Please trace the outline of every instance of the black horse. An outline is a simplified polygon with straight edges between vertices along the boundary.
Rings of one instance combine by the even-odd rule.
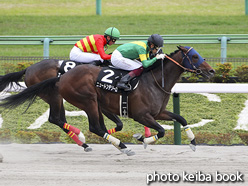
[[[136,136],[136,138],[146,144],[152,143],[153,142],[164,136],[165,130],[156,120],[160,120],[177,121],[182,124],[190,141],[190,145],[193,150],[195,150],[195,136],[187,124],[187,121],[181,116],[168,111],[166,109],[170,96],[170,92],[172,88],[178,80],[181,74],[186,70],[200,74],[207,78],[211,78],[215,72],[210,65],[206,63],[204,59],[191,47],[184,47],[180,46],[175,52],[166,57],[163,61],[163,72],[161,67],[161,63],[157,63],[153,69],[143,74],[140,80],[139,85],[134,91],[129,94],[128,103],[128,116],[138,122],[148,127],[158,131],[157,135],[146,138],[140,135]],[[37,84],[26,89],[18,94],[5,98],[3,103],[0,104],[0,106],[9,107],[14,107],[19,105],[28,100],[33,101],[36,96],[41,94],[44,95],[49,96],[52,91],[57,90],[63,98],[73,105],[83,110],[87,113],[88,117],[90,131],[106,139],[123,152],[129,155],[133,155],[135,153],[129,149],[119,140],[108,133],[105,127],[102,114],[103,110],[119,115],[119,103],[120,95],[117,93],[113,93],[96,87],[97,73],[98,75],[101,69],[97,67],[89,65],[82,65],[71,70],[59,78],[52,78]],[[61,122],[58,117],[57,125],[61,125]],[[164,89],[161,85],[164,80]]]

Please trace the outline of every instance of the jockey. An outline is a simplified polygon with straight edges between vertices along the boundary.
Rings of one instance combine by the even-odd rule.
[[[112,65],[120,69],[126,70],[130,72],[121,78],[120,82],[117,83],[117,87],[121,89],[127,90],[130,88],[127,84],[130,80],[137,76],[138,76],[143,72],[143,68],[146,68],[150,66],[159,59],[164,59],[165,55],[166,54],[158,54],[158,53],[161,49],[162,46],[163,48],[163,39],[160,35],[156,34],[154,34],[149,37],[147,41],[136,41],[129,43],[124,44],[118,47],[117,48],[112,54],[111,61]],[[149,57],[149,52],[153,55],[155,55],[155,57],[151,59]]]
[[[70,60],[77,61],[75,62],[88,63],[95,62],[98,64],[100,64],[104,62],[104,60],[109,60],[111,59],[111,55],[106,54],[104,48],[108,45],[110,46],[115,43],[118,38],[119,40],[120,34],[120,33],[118,29],[114,27],[110,27],[105,31],[104,35],[91,35],[84,38],[80,40],[75,44],[70,53]]]

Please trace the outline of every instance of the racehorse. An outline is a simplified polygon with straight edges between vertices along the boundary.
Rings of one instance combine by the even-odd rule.
[[[178,50],[166,56],[162,63],[156,62],[154,68],[143,74],[140,79],[138,87],[134,91],[129,94],[128,101],[128,116],[138,122],[150,128],[154,129],[158,132],[156,135],[146,138],[141,135],[137,135],[136,138],[146,144],[152,143],[153,142],[164,136],[165,130],[156,120],[178,121],[183,126],[190,141],[190,146],[194,151],[196,143],[194,134],[188,126],[187,121],[181,116],[173,113],[166,110],[172,88],[178,80],[180,76],[185,70],[188,71],[199,74],[206,78],[210,78],[214,76],[215,72],[209,64],[200,56],[196,50],[191,47],[178,46]],[[17,94],[4,99],[4,103],[1,103],[0,106],[9,107],[15,107],[28,100],[32,102],[37,95],[41,94],[49,96],[51,91],[57,90],[64,99],[73,105],[83,110],[87,113],[88,117],[90,131],[106,139],[110,142],[122,152],[128,155],[132,155],[135,153],[130,149],[129,149],[118,139],[109,134],[104,126],[104,123],[102,113],[103,110],[119,115],[119,102],[120,96],[118,93],[114,93],[95,87],[97,76],[101,70],[100,68],[89,65],[81,65],[71,70],[63,75],[59,78],[52,78],[32,86]],[[161,85],[164,80],[164,87]]]
[[[26,85],[28,87],[53,77],[57,77],[61,73],[67,72],[69,70],[78,65],[76,62],[70,61],[64,61],[61,71],[62,60],[50,59],[45,59],[41,61],[32,65],[24,70],[17,72],[10,73],[0,77],[0,92],[4,90],[7,87],[13,87],[14,83],[15,83],[21,87],[19,83],[23,78]],[[58,124],[57,120],[60,119],[64,124],[58,125],[61,129],[69,135],[77,144],[81,146],[83,141],[85,143],[85,138],[82,132],[78,129],[74,127],[67,124],[63,102],[63,98],[59,94],[57,90],[53,90],[55,91],[48,96],[40,94],[39,96],[46,102],[50,105],[50,111],[48,120],[52,123],[57,125]],[[117,125],[115,128],[109,131],[119,131],[123,128],[123,124],[119,118],[115,115],[104,111],[104,114]],[[83,146],[86,152],[92,149],[85,145]],[[97,62],[93,63],[94,64]]]

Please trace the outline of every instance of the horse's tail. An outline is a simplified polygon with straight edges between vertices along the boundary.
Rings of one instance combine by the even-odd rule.
[[[21,80],[24,75],[26,71],[26,69],[23,70],[18,72],[16,72],[10,73],[3,76],[0,76],[0,92],[2,91],[9,86],[9,88],[11,88],[16,84],[21,87],[24,87],[18,83],[20,82],[18,81],[22,81]]]
[[[30,105],[34,102],[38,95],[39,96],[48,96],[54,93],[57,89],[56,82],[58,82],[60,78],[56,77],[55,78],[51,78],[36,84],[29,87],[25,89],[21,92],[17,94],[12,95],[3,99],[0,105],[1,106],[5,108],[11,108],[9,109],[15,108],[20,105],[26,102],[27,101],[29,101],[29,104],[26,110],[28,109]]]

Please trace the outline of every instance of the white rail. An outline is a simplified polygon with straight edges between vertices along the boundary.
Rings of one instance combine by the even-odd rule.
[[[176,83],[174,87],[172,89],[172,93],[248,93],[248,84],[244,83]]]

